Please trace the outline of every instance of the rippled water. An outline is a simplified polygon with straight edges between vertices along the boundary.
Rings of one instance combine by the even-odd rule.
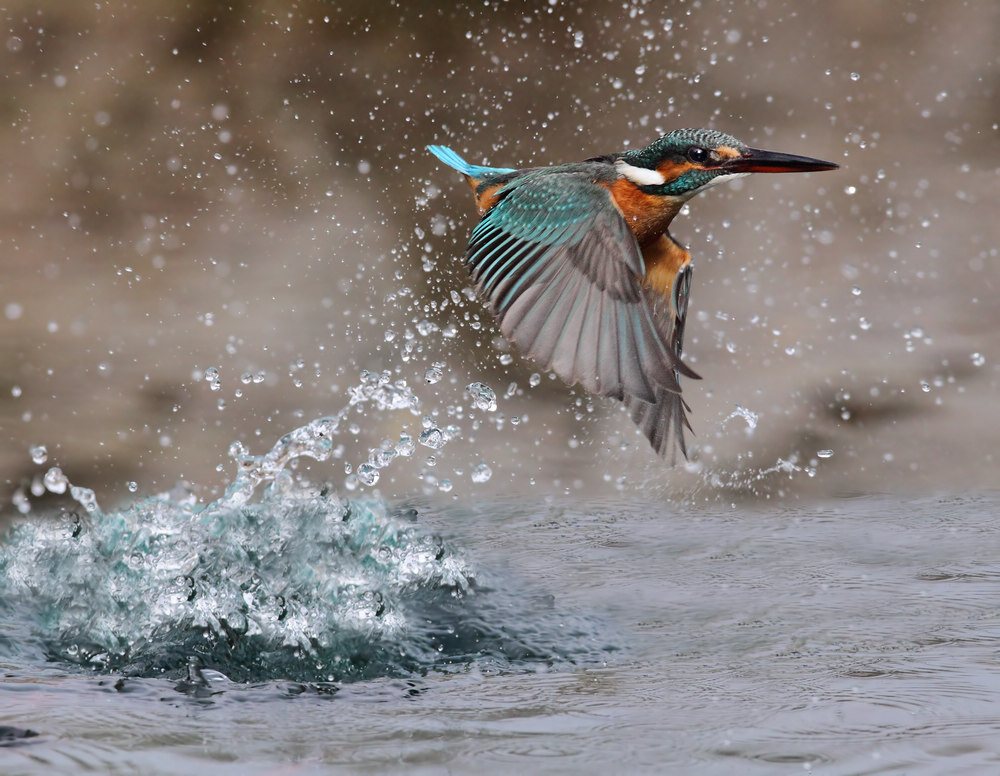
[[[674,505],[638,499],[612,503],[531,503],[517,500],[413,512],[369,502],[367,520],[406,527],[404,546],[420,547],[431,536],[442,551],[393,606],[406,625],[381,645],[406,651],[437,628],[435,563],[446,557],[483,589],[451,598],[444,617],[467,636],[460,650],[413,651],[398,663],[381,663],[382,677],[348,672],[329,680],[307,675],[238,683],[212,670],[210,650],[198,669],[179,665],[85,668],[53,654],[35,603],[8,600],[0,690],[0,765],[5,773],[74,773],[85,769],[119,773],[270,773],[294,762],[297,774],[338,770],[377,772],[544,772],[853,773],[989,773],[1000,755],[997,655],[1000,632],[1000,541],[993,523],[999,501],[992,495],[905,500],[864,496],[819,504],[761,508],[712,504]],[[383,589],[387,578],[374,571],[364,584]],[[247,569],[233,560],[228,573],[237,574]]]

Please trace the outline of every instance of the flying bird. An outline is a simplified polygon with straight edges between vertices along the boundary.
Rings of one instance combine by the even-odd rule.
[[[812,158],[751,148],[726,133],[707,129],[680,129],[669,132],[643,148],[594,157],[578,163],[521,169],[471,165],[449,148],[432,144],[427,149],[443,162],[463,174],[473,190],[481,217],[473,231],[464,258],[479,293],[496,319],[502,334],[528,357],[570,384],[580,383],[588,392],[621,400],[658,455],[665,456],[672,440],[687,459],[685,435],[690,409],[681,394],[680,377],[700,378],[681,358],[692,275],[691,255],[669,232],[670,223],[689,199],[711,186],[753,173],[811,172],[838,169],[837,164]]]

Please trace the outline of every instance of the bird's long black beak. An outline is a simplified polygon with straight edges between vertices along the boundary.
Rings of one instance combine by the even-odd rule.
[[[781,173],[822,171],[838,169],[839,165],[834,163],[808,157],[750,148],[746,148],[741,156],[726,160],[723,165],[727,172],[740,173]]]

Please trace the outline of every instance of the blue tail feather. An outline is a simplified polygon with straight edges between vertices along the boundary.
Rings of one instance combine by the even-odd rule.
[[[448,147],[436,145],[430,145],[426,148],[445,164],[472,178],[479,179],[493,175],[504,174],[517,171],[512,168],[496,168],[469,164],[455,152]]]

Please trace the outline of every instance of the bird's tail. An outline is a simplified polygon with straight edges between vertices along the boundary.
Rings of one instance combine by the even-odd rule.
[[[495,168],[470,164],[448,147],[436,145],[430,145],[426,148],[444,163],[471,178],[478,180],[491,176],[514,172],[514,168]]]

